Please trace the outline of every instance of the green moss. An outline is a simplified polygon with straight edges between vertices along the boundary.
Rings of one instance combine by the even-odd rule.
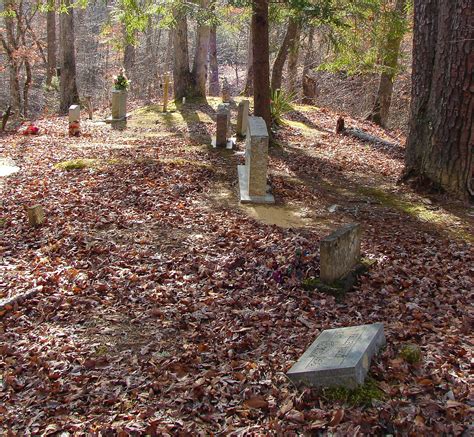
[[[401,348],[400,353],[400,357],[404,359],[407,363],[412,364],[416,364],[420,362],[421,362],[422,357],[422,353],[420,347],[416,345],[412,344],[406,344]]]
[[[470,242],[474,242],[474,235],[464,230],[459,227],[459,218],[445,211],[431,209],[422,203],[414,202],[410,200],[404,199],[397,195],[377,188],[369,187],[359,187],[358,192],[363,195],[369,196],[378,200],[383,205],[405,213],[423,222],[429,223],[442,226],[443,229],[457,237],[461,238]]]
[[[4,228],[6,226],[7,220],[2,218],[0,218],[0,228]]]
[[[97,166],[97,160],[93,159],[77,158],[79,159],[75,159],[66,161],[59,162],[53,166],[57,169],[69,171],[72,170],[88,168],[93,168]]]
[[[345,387],[335,387],[324,389],[323,392],[324,397],[331,401],[337,401],[342,402],[351,406],[362,406],[369,407],[372,405],[372,401],[383,399],[384,394],[378,387],[375,381],[371,378],[367,378],[366,382],[362,385],[354,389],[350,389]]]

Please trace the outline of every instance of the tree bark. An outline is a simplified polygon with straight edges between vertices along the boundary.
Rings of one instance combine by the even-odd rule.
[[[74,29],[74,12],[70,0],[64,0],[64,5],[69,8],[67,13],[61,13],[60,18],[61,25],[60,28],[60,43],[62,50],[62,56],[60,82],[60,114],[67,114],[70,106],[79,103],[79,97],[76,80],[75,38]]]
[[[241,93],[245,96],[251,96],[253,93],[253,49],[252,40],[253,42],[252,33],[252,24],[249,29],[248,41],[247,64],[247,69],[246,80],[243,92]]]
[[[217,43],[216,26],[213,26],[210,31],[209,52],[209,65],[210,69],[209,82],[209,96],[219,96],[220,90],[217,53]]]
[[[176,100],[179,100],[186,96],[190,79],[188,43],[187,26],[187,20],[185,12],[181,11],[175,11],[175,18],[176,24],[172,31],[174,52],[173,61],[173,72],[174,94]]]
[[[206,92],[207,74],[209,49],[210,33],[210,26],[206,23],[202,24],[198,24],[196,32],[196,42],[192,73],[191,74],[192,79],[190,83],[189,95],[193,97],[202,98],[206,99]],[[201,0],[200,7],[205,10],[209,4],[208,0]]]
[[[125,42],[124,53],[124,62],[123,60],[125,73],[128,78],[131,78],[133,69],[135,63],[136,53],[135,47],[134,45],[127,42]]]
[[[298,28],[297,21],[292,17],[290,17],[289,20],[286,34],[281,45],[276,58],[274,62],[272,70],[271,85],[271,90],[281,89],[283,71],[285,63],[286,62],[290,46],[292,46],[296,37]]]
[[[269,133],[271,128],[270,93],[270,83],[269,76],[270,72],[269,57],[269,28],[268,5],[268,0],[254,0],[252,4],[253,13],[252,14],[252,31],[253,69],[254,103],[254,114],[263,118],[266,122]]]
[[[472,73],[474,69],[474,45],[472,35],[472,29],[474,25],[474,5],[471,0],[414,0],[414,36],[411,116],[406,149],[404,181],[413,177],[422,182],[428,181],[436,187],[441,188],[461,198],[472,199],[474,194],[473,184],[474,104],[474,81]]]
[[[289,50],[288,63],[287,68],[288,92],[292,95],[296,95],[297,91],[298,67],[298,62],[300,45],[301,29],[298,24],[297,29],[295,36],[290,45]]]
[[[56,31],[56,13],[53,9],[47,12],[47,73],[46,84],[51,86],[52,80],[56,73],[57,61],[56,52],[57,54]],[[54,8],[54,1],[50,2],[50,7]]]
[[[316,84],[313,78],[310,74],[311,72],[313,60],[313,55],[314,27],[311,27],[309,31],[303,68],[302,79],[302,103],[307,104],[314,104],[316,96]]]
[[[15,34],[15,29],[14,18],[10,14],[4,17],[6,36],[6,41],[0,34],[1,40],[9,61],[9,74],[10,78],[9,82],[10,90],[10,104],[14,112],[21,113],[20,77],[19,79],[20,69],[19,60],[16,54],[18,47],[18,41]],[[14,0],[5,0],[5,10],[15,10],[14,5]]]
[[[393,84],[397,71],[400,48],[404,33],[403,29],[405,25],[406,17],[405,7],[406,5],[406,0],[396,0],[393,11],[393,15],[390,20],[391,26],[389,26],[385,43],[382,50],[382,65],[385,71],[381,73],[376,99],[372,110],[367,119],[383,127],[387,125],[393,90]]]

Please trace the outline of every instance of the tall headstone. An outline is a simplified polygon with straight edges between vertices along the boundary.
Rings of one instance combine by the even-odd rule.
[[[265,121],[260,117],[248,117],[248,122],[246,138],[245,161],[245,165],[238,166],[239,183],[240,193],[240,201],[243,203],[267,203],[271,204],[275,202],[273,195],[270,193],[267,184],[268,153],[269,137]]]
[[[315,387],[323,387],[342,386],[350,388],[354,388],[363,383],[368,372],[371,359],[386,342],[382,322],[368,325],[363,325],[333,329],[323,331],[287,373],[288,378],[295,383]]]
[[[230,85],[225,77],[222,84],[222,102],[225,103],[229,103],[231,102],[230,89]]]
[[[241,100],[243,101],[239,102],[238,108],[237,121],[237,133],[240,137],[244,137],[246,135],[248,122],[249,106],[249,101],[247,100]]]
[[[80,134],[80,106],[78,105],[71,105],[69,109],[69,135],[72,136],[79,136]]]
[[[228,105],[220,104],[217,109],[216,116],[216,135],[213,141],[213,146],[220,148],[225,148],[232,149],[233,141],[230,137],[230,111]]]
[[[126,110],[127,102],[127,90],[115,90],[115,88],[112,92],[112,117],[107,120],[112,124],[112,128],[117,129],[123,129],[126,127],[127,119],[127,114]]]
[[[338,280],[343,278],[359,263],[360,259],[361,229],[360,224],[350,224],[340,228],[323,239],[320,244],[320,278],[324,283],[331,284]]]

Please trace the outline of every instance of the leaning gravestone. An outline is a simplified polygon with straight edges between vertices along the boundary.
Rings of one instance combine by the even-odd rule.
[[[80,106],[78,105],[71,105],[69,109],[69,136],[79,136],[80,134]]]
[[[248,122],[249,105],[249,101],[247,100],[243,100],[239,103],[238,107],[237,124],[237,135],[241,137],[243,137],[246,135]]]
[[[342,386],[350,388],[354,388],[363,383],[368,372],[371,359],[386,342],[382,323],[363,325],[326,330],[315,340],[300,358],[292,367],[287,374],[288,378],[296,384],[301,384],[314,387],[323,387]]]
[[[351,272],[358,264],[360,260],[361,228],[359,224],[350,224],[340,228],[322,240],[320,246],[320,277],[321,281],[327,284],[331,284],[338,280],[343,278]]]
[[[222,84],[222,102],[225,103],[230,103],[231,101],[230,89],[230,85],[225,77]]]
[[[268,152],[269,137],[265,121],[260,117],[249,117],[248,122],[246,138],[245,159],[245,165],[239,165],[238,169],[240,196],[240,203],[264,203],[271,204],[275,203],[274,197],[269,191],[267,184]]]
[[[216,135],[212,142],[213,146],[219,148],[223,148],[232,149],[233,145],[233,140],[230,136],[230,112],[228,108],[228,105],[220,104],[217,109],[216,118]]]

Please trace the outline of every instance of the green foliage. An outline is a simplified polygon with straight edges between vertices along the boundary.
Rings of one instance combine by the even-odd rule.
[[[130,84],[130,80],[126,77],[123,70],[120,70],[119,74],[113,78],[114,84],[114,89],[117,90],[127,90]]]
[[[79,169],[90,168],[94,167],[96,164],[96,160],[92,159],[79,158],[77,159],[76,159],[65,161],[60,162],[54,165],[55,168],[61,170],[65,170],[67,171]]]
[[[272,91],[271,98],[271,115],[273,123],[277,126],[281,126],[285,124],[283,117],[285,113],[295,110],[292,104],[295,96],[291,93],[287,93],[279,89]]]
[[[400,357],[404,359],[407,363],[412,364],[416,364],[420,362],[422,358],[422,355],[421,350],[418,345],[410,344],[406,344],[401,348],[400,353]]]
[[[370,73],[380,73],[384,72],[394,75],[398,72],[391,65],[395,64],[398,56],[398,48],[394,49],[393,39],[401,38],[408,30],[408,5],[404,11],[395,11],[393,0],[338,0],[338,8],[332,25],[327,27],[327,37],[334,50],[334,55],[317,69],[329,71],[343,71],[350,75]],[[407,4],[411,3],[407,0]]]
[[[46,92],[54,92],[52,91],[58,92],[60,87],[60,81],[58,76],[53,76],[51,80],[51,84],[50,85],[44,84],[44,87],[43,87]]]
[[[324,389],[323,392],[324,396],[331,401],[337,401],[342,402],[351,406],[359,406],[368,407],[372,406],[373,400],[379,400],[383,399],[383,392],[378,387],[374,379],[368,378],[364,384],[354,389],[350,389],[345,387],[336,387]]]

